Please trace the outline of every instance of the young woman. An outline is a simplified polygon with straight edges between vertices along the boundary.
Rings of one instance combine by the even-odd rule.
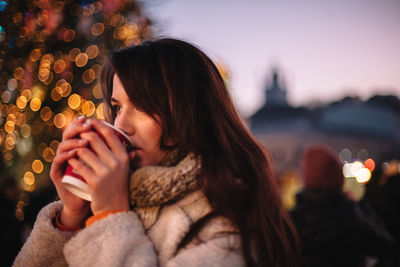
[[[15,266],[64,265],[79,266],[296,266],[298,254],[297,238],[291,222],[281,203],[276,184],[272,176],[264,149],[255,140],[243,124],[236,112],[223,80],[213,62],[201,50],[186,42],[173,39],[158,39],[112,53],[102,72],[102,85],[105,101],[108,107],[107,120],[126,133],[136,145],[134,150],[126,151],[114,133],[99,121],[92,119],[78,118],[65,131],[52,166],[50,175],[56,187],[61,200],[44,208],[38,216],[34,230],[15,261]],[[83,201],[66,191],[60,183],[67,162],[87,180],[92,197],[92,202]]]

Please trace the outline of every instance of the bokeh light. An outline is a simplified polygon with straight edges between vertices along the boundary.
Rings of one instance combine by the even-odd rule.
[[[369,158],[364,162],[365,169],[366,168],[368,169],[372,172],[375,168],[375,163],[373,159]]]
[[[66,67],[66,64],[64,60],[62,59],[57,60],[54,64],[54,70],[56,73],[60,73],[64,71]]]
[[[33,111],[38,111],[40,109],[41,105],[41,100],[38,98],[37,97],[33,98],[30,102],[30,107],[32,110]]]
[[[32,170],[36,173],[42,173],[44,167],[42,161],[37,159],[33,161],[32,164]]]
[[[20,112],[18,113],[17,114],[16,121],[16,125],[20,127],[23,125],[27,122],[27,117],[25,113]]]
[[[54,150],[49,147],[46,147],[43,152],[43,158],[45,161],[50,162],[52,161],[55,155],[55,154]]]
[[[89,69],[85,71],[84,72],[82,76],[82,80],[85,84],[89,84],[93,82],[95,78],[95,73],[93,69]]]
[[[31,91],[32,90],[26,89],[21,92],[21,96],[24,96],[28,102],[29,101],[31,100],[31,94],[32,96]]]
[[[101,90],[101,85],[102,84],[98,83],[93,87],[92,92],[93,96],[97,99],[102,99],[103,97],[102,88]]]
[[[34,62],[40,59],[40,58],[42,54],[41,50],[37,48],[35,49],[33,49],[30,55],[30,57],[29,57],[32,62]]]
[[[7,84],[8,89],[12,91],[16,89],[18,85],[18,83],[16,79],[14,78],[13,78],[9,80]]]
[[[25,172],[24,179],[23,177],[25,184],[29,185],[33,185],[35,182],[35,177],[33,173],[28,171],[29,172]]]
[[[105,119],[104,112],[104,103],[101,103],[97,106],[96,111],[96,115],[98,119],[103,120]]]
[[[21,209],[16,209],[15,213],[15,217],[20,221],[23,221],[25,219],[23,210]],[[28,191],[27,189],[26,191]]]
[[[80,107],[81,103],[81,96],[77,94],[73,94],[69,97],[68,102],[68,104],[71,109],[78,109]]]
[[[51,142],[49,147],[54,151],[57,151],[59,145],[59,141],[55,140],[54,140],[52,141]]]
[[[51,92],[51,98],[54,99],[52,100],[56,102],[59,101],[62,97],[62,91],[61,87],[56,87],[52,89]]]
[[[40,115],[43,121],[47,121],[51,119],[53,113],[49,107],[47,106],[46,106],[42,108],[40,112]]]
[[[127,28],[125,27],[127,26],[121,26],[119,27],[114,30],[114,35],[112,36],[116,39],[122,40],[123,39],[127,38],[128,32]]]
[[[75,39],[75,35],[76,35],[74,30],[70,29],[65,31],[64,30],[63,37],[64,41],[68,43],[69,42],[73,41]]]
[[[82,106],[82,113],[83,113],[88,117],[92,116],[95,113],[96,109],[94,103],[91,101],[85,101],[85,102]]]
[[[77,55],[81,53],[81,50],[78,48],[74,48],[70,50],[68,54],[70,61],[75,61],[75,59],[77,56]]]
[[[99,51],[97,45],[92,45],[88,47],[85,52],[86,52],[87,55],[89,59],[93,59],[97,57]]]
[[[54,118],[54,125],[58,128],[62,128],[64,127],[66,123],[66,119],[64,114],[60,113],[58,113]]]
[[[65,82],[61,84],[59,88],[60,88],[61,91],[58,92],[64,97],[65,97],[69,96],[72,90],[72,89],[71,85],[67,82]]]
[[[14,77],[18,80],[22,79],[24,75],[24,69],[21,67],[17,67],[14,71]]]
[[[16,113],[14,112],[10,113],[9,113],[6,118],[7,121],[13,121],[11,122],[16,123]]]
[[[97,36],[101,35],[102,34],[103,34],[105,28],[103,23],[96,23],[92,26],[91,31],[92,35]]]
[[[10,120],[6,122],[4,126],[4,130],[8,133],[12,133],[14,131],[15,123],[14,121]]]
[[[81,53],[76,56],[75,61],[76,66],[81,67],[85,66],[87,64],[88,60],[88,55],[85,53]]]
[[[25,96],[19,96],[16,101],[16,104],[19,109],[23,109],[25,108],[27,104],[27,100]]]
[[[371,179],[371,172],[366,168],[361,168],[357,173],[355,177],[357,182],[361,184],[366,183]]]
[[[364,168],[364,166],[361,162],[357,161],[352,163],[350,168],[351,172],[354,175],[352,176],[356,176],[356,175],[358,172],[359,171]]]
[[[62,74],[63,78],[67,81],[65,82],[72,83],[74,79],[74,75],[71,71],[65,70]]]
[[[10,120],[8,119],[12,117],[14,118],[13,120],[15,120],[16,116],[15,118],[15,115],[18,111],[18,108],[14,105],[10,104],[12,105],[8,105],[6,111],[7,115],[8,114],[7,118],[9,118],[6,120]]]
[[[26,171],[22,180],[21,178],[21,182],[20,184],[23,190],[30,192],[32,192],[35,188],[35,177],[33,173],[29,171],[27,171],[27,173]]]
[[[371,178],[371,170],[366,167],[359,161],[356,161],[352,163],[345,163],[343,166],[343,174],[345,178],[355,178],[356,182],[360,184],[364,184],[368,182]],[[365,164],[368,165],[372,163],[370,163]]]
[[[21,136],[25,137],[26,138],[30,136],[31,134],[31,129],[29,125],[25,124],[23,125],[22,125],[20,130],[21,134]]]
[[[1,98],[2,102],[7,103],[10,101],[11,97],[11,93],[9,91],[5,91],[1,94]]]
[[[125,17],[118,13],[117,13],[113,15],[111,19],[110,24],[115,27],[117,27],[123,25]]]
[[[351,161],[352,157],[352,153],[351,153],[350,149],[346,148],[344,149],[339,153],[339,157],[342,163],[346,163]]]
[[[365,149],[360,149],[357,154],[357,159],[363,161],[364,161],[368,158],[369,154],[367,150]]]

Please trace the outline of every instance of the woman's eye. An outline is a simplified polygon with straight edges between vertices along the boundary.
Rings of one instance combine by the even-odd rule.
[[[112,107],[112,111],[116,112],[120,111],[121,107],[118,105],[112,105],[111,109]]]

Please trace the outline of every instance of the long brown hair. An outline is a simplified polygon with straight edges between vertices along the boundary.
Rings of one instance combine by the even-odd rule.
[[[202,174],[199,178],[201,186],[216,214],[229,218],[237,228],[241,237],[243,253],[247,266],[296,266],[298,257],[298,239],[293,225],[280,200],[280,196],[266,156],[266,151],[253,137],[239,118],[223,80],[214,63],[198,48],[184,41],[174,39],[162,38],[113,52],[102,70],[102,86],[106,103],[110,104],[113,76],[117,74],[132,102],[140,109],[152,116],[159,115],[163,132],[161,148],[168,149],[164,144],[168,137],[175,140],[181,151],[191,151],[202,158]],[[116,116],[111,112],[111,120]]]

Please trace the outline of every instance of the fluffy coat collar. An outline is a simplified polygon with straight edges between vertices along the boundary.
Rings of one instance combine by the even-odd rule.
[[[146,166],[139,169],[132,174],[130,181],[130,201],[133,209],[139,216],[143,223],[145,229],[149,229],[156,221],[161,207],[166,204],[181,199],[198,188],[198,178],[201,168],[201,160],[192,153],[190,153],[177,164],[173,166]]]

